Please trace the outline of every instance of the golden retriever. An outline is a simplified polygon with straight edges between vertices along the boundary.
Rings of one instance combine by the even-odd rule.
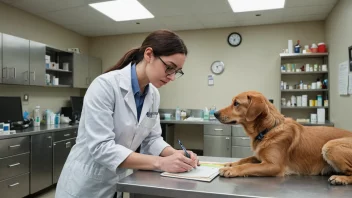
[[[254,152],[254,156],[242,159],[239,161],[225,164],[225,167],[220,169],[220,175],[226,177],[261,176],[280,176],[296,174],[298,175],[333,175],[328,179],[330,183],[336,185],[343,185],[352,184],[352,133],[348,131],[332,127],[316,126],[304,126],[290,118],[285,118],[261,93],[254,91],[249,91],[241,93],[233,98],[231,105],[216,112],[215,116],[221,123],[228,124],[241,124],[244,128],[251,141],[251,147]]]

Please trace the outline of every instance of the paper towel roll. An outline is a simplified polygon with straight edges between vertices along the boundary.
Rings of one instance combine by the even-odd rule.
[[[288,40],[288,53],[293,53],[293,41],[292,40]]]

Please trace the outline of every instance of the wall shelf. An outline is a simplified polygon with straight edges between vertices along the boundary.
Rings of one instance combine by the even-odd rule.
[[[291,89],[287,89],[285,90],[281,90],[281,92],[327,92],[330,90],[328,89],[293,89],[289,90]]]

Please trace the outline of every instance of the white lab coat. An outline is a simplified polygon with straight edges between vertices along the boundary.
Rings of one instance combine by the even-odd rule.
[[[125,176],[127,169],[118,168],[119,165],[134,151],[141,145],[141,153],[153,155],[160,155],[161,151],[169,145],[161,138],[160,115],[152,117],[147,116],[147,112],[158,112],[160,101],[160,96],[158,90],[151,84],[149,84],[149,89],[144,101],[139,123],[137,120],[137,112],[131,82],[131,64],[121,70],[117,70],[101,75],[94,80],[89,87],[84,98],[84,102],[76,143],[72,148],[60,176],[56,190],[55,198],[71,198],[75,197],[90,198],[108,198],[112,197],[116,190],[117,181]]]

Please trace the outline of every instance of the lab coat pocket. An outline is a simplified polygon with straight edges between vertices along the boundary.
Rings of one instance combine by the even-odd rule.
[[[155,126],[157,119],[155,118],[146,117],[142,120],[141,125],[141,126],[147,129],[151,129]]]
[[[72,166],[71,173],[68,177],[68,181],[66,184],[65,188],[66,192],[76,197],[99,197],[99,194],[103,187],[103,176],[105,169],[105,168],[98,164],[91,164],[89,165],[81,163],[77,161],[74,161]]]

